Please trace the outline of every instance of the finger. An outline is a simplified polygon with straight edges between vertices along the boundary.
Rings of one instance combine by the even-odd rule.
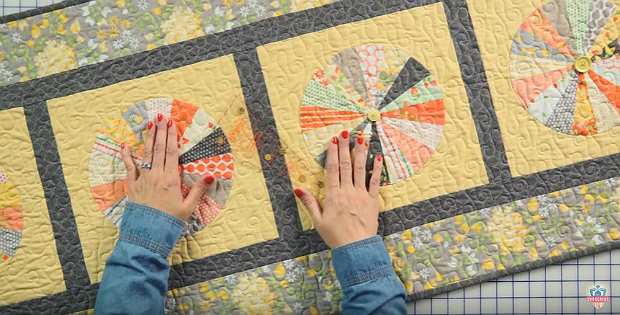
[[[326,166],[327,176],[327,187],[335,188],[340,187],[340,180],[338,158],[338,137],[333,137],[328,145]]]
[[[155,139],[156,133],[156,128],[154,128],[154,123],[153,121],[149,121],[147,125],[147,135],[146,137],[144,150],[145,150],[143,159],[142,160],[143,163],[152,163],[153,155],[153,147]]]
[[[369,188],[368,190],[371,197],[378,197],[379,195],[380,177],[382,171],[383,165],[383,158],[381,155],[377,155],[374,160],[373,168],[371,177],[369,183]]]
[[[366,189],[366,166],[367,154],[368,150],[366,146],[364,137],[360,135],[356,140],[355,143],[353,168],[354,170],[354,177],[353,179],[355,187],[359,189]]]
[[[126,144],[122,142],[121,147],[121,152],[122,160],[126,168],[126,169],[128,184],[131,185],[137,180],[139,174],[136,166],[132,159],[130,150]]]
[[[196,181],[184,201],[184,209],[188,209],[193,212],[196,208],[201,197],[206,193],[209,186],[213,184],[215,180],[214,176],[209,175],[201,179]]]
[[[308,191],[304,189],[300,188],[296,188],[294,191],[295,195],[301,200],[308,212],[311,218],[314,225],[319,221],[318,220],[322,218],[322,213],[318,202],[314,196]]]
[[[351,156],[349,148],[349,132],[346,130],[340,134],[338,143],[339,159],[340,181],[340,185],[343,187],[348,186],[352,186],[352,167]]]
[[[167,142],[165,162],[165,172],[172,173],[178,175],[178,161],[179,157],[178,152],[177,129],[176,126],[172,120],[168,120],[167,127]]]
[[[153,155],[152,170],[163,171],[165,159],[166,150],[167,134],[167,119],[161,114],[157,114],[156,130],[157,130],[154,144],[153,149]]]

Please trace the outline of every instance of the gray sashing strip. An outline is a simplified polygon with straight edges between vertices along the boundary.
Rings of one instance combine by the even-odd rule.
[[[39,103],[28,107],[24,108],[25,116],[33,147],[38,170],[41,180],[53,230],[57,251],[62,269],[66,289],[81,288],[91,283],[85,264],[79,236],[70,198],[64,176],[63,169],[49,115],[46,103]]]
[[[288,245],[298,245],[295,237],[296,233],[303,230],[295,199],[292,194],[293,188],[287,172],[287,168],[284,156],[280,154],[281,144],[270,102],[267,89],[257,51],[253,49],[245,54],[235,54],[235,61],[254,135],[262,134],[254,137],[273,209],[274,217],[280,239]],[[269,160],[265,159],[266,155],[270,156]]]
[[[265,20],[228,31],[130,56],[23,83],[18,83],[0,88],[0,110],[19,106],[30,107],[47,100],[136,78],[233,53],[241,77],[262,71],[255,59],[254,47],[336,26],[433,3],[438,1],[377,1],[345,0],[327,6]],[[444,0],[444,7],[457,53],[482,148],[484,160],[491,184],[453,193],[382,213],[380,217],[380,235],[389,235],[411,227],[479,209],[616,176],[620,173],[620,153],[535,174],[512,178],[505,162],[505,153],[471,21],[465,1]],[[291,216],[291,222],[279,222],[278,229],[282,235],[277,239],[190,262],[172,266],[169,286],[173,289],[327,249],[316,231],[289,230],[299,227],[298,214]],[[11,310],[30,311],[37,313],[64,313],[82,310],[93,306],[97,286],[80,283],[78,279],[68,278],[65,282],[78,282],[69,291],[0,308],[0,313]],[[289,178],[274,180],[267,177],[289,175],[265,170],[266,181],[274,184],[268,186],[275,213],[292,214],[293,209],[280,210],[280,207],[295,206]],[[63,270],[71,268],[73,263],[84,264],[73,255],[62,259]],[[609,249],[604,246],[571,254],[570,258],[586,255]],[[249,113],[262,113],[265,100],[248,105]],[[57,226],[77,235],[74,218],[67,226],[54,222]],[[252,102],[255,88],[244,87],[245,98]],[[33,143],[36,155],[45,158],[48,153]],[[458,288],[453,285],[437,289],[431,295]],[[260,125],[261,118],[250,114],[254,128]],[[262,152],[269,152],[277,142],[271,140]],[[504,271],[488,276],[481,281],[504,275]],[[281,161],[270,165],[267,169],[282,167]],[[259,83],[261,75],[245,81]],[[62,174],[62,166],[57,164],[58,174]],[[30,131],[33,138],[43,136]],[[29,129],[39,125],[29,122]],[[271,124],[266,130],[277,130]],[[48,137],[53,137],[53,132],[49,128]],[[264,154],[260,162],[265,166]],[[45,195],[49,199],[57,197]]]
[[[25,301],[5,306],[0,307],[0,314],[49,314],[53,315],[60,314],[68,314],[80,311],[94,308],[97,292],[99,287],[99,283],[95,284],[91,284],[81,288],[77,288],[35,299]]]
[[[466,0],[444,0],[443,4],[457,57],[460,66],[462,79],[464,83],[479,141],[488,178],[491,184],[501,184],[508,180],[512,177],[495,111],[478,43]]]

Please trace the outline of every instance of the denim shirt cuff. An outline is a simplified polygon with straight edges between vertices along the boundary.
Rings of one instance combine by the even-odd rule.
[[[176,217],[145,205],[131,202],[127,202],[123,215],[120,231],[119,241],[127,242],[142,247],[159,254],[166,258],[170,253],[180,237],[186,222]]]
[[[332,250],[332,259],[338,280],[343,288],[354,285],[395,274],[390,258],[382,239],[379,235],[338,247]]]

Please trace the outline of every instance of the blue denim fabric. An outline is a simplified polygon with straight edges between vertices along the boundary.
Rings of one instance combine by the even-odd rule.
[[[112,253],[108,259],[100,286],[95,307],[95,314],[164,314],[164,302],[170,269],[166,259],[181,235],[185,222],[175,217],[144,205],[128,202],[124,211],[119,238]],[[335,248],[332,253],[333,264],[338,278],[344,290],[344,298],[341,306],[344,314],[406,314],[405,292],[392,267],[391,262],[381,238],[377,236]]]
[[[390,257],[380,236],[375,236],[339,247],[332,250],[332,260],[337,277],[343,289],[343,298],[341,307],[344,314],[406,314],[405,291],[392,266]]]
[[[112,253],[107,261],[103,277],[100,285],[95,307],[95,314],[164,314],[164,302],[170,269],[166,259],[177,242],[186,223],[173,216],[144,205],[128,202],[125,208],[121,225],[119,238]]]

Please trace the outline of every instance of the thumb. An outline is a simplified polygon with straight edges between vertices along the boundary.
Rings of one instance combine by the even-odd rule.
[[[301,188],[296,188],[294,191],[295,195],[300,199],[306,208],[315,226],[317,221],[322,217],[322,212],[318,203],[316,199],[310,192],[305,189]]]
[[[209,175],[205,177],[196,181],[184,201],[186,209],[191,209],[192,212],[196,207],[201,197],[206,193],[209,186],[214,183],[215,179],[213,176]]]
[[[128,146],[124,143],[122,143],[121,146],[121,157],[126,169],[127,177],[129,185],[133,185],[133,184],[137,179],[139,175],[138,171],[134,162],[131,156],[131,152]]]

